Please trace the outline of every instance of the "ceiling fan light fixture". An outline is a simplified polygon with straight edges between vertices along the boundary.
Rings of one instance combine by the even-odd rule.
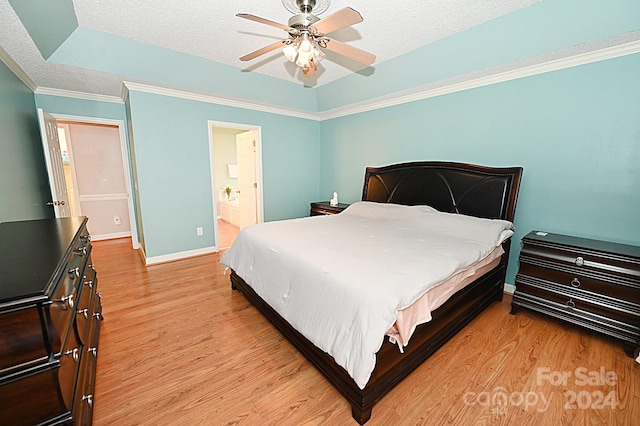
[[[322,19],[318,18],[317,14],[324,12],[330,4],[330,0],[281,0],[286,8],[296,14],[289,19],[287,25],[246,13],[238,13],[236,16],[286,31],[289,37],[284,40],[274,43],[240,57],[240,61],[249,61],[281,47],[286,59],[302,68],[304,77],[313,77],[317,71],[317,64],[326,56],[322,49],[327,49],[337,54],[368,66],[372,65],[376,60],[375,55],[326,36],[326,35],[363,21],[361,14],[348,6]]]
[[[319,47],[317,41],[307,33],[303,33],[301,36],[287,44],[283,49],[283,53],[287,59],[303,69],[308,68],[312,65],[311,62],[318,63],[326,56]]]
[[[283,48],[283,53],[287,59],[291,62],[295,62],[298,55],[297,47],[297,43],[296,42],[292,42],[288,44]]]

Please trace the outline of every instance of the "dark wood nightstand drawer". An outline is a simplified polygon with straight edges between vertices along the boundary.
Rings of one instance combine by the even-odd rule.
[[[524,276],[518,276],[516,280],[516,286],[521,292],[541,298],[562,305],[569,311],[591,313],[623,322],[636,327],[640,332],[640,306],[635,304],[605,296],[587,292],[579,289],[568,289],[551,282],[534,279]]]
[[[640,305],[640,285],[636,282],[623,279],[617,276],[612,276],[592,274],[587,275],[588,271],[577,271],[570,268],[555,269],[549,264],[521,258],[520,265],[519,274],[526,276],[538,278],[556,283],[561,286],[574,289],[579,289],[590,292],[632,302]]]
[[[310,216],[324,215],[328,215],[337,214],[341,212],[349,206],[349,204],[340,203],[336,206],[331,206],[329,201],[323,201],[319,202],[314,202],[310,203]]]

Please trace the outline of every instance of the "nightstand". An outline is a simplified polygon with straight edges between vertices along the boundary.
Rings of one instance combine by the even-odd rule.
[[[637,356],[640,345],[640,247],[537,231],[533,231],[522,239],[523,246],[519,258],[519,271],[516,277],[516,288],[512,301],[512,315],[521,307],[527,308],[614,338],[622,341],[626,353],[632,357]]]
[[[325,215],[330,215],[337,214],[341,212],[350,205],[348,204],[339,203],[337,206],[331,206],[329,201],[322,201],[318,202],[314,202],[310,203],[310,216]]]

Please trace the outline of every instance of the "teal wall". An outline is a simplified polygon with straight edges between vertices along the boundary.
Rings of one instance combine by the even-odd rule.
[[[178,87],[182,90],[215,94],[232,99],[245,99],[255,102],[277,105],[281,107],[305,111],[315,111],[317,107],[315,89],[258,73],[250,72],[203,58],[140,42],[95,30],[79,27],[71,35],[56,51],[49,60],[53,62],[125,76],[129,80],[134,81],[138,80],[164,87]]]
[[[620,36],[640,29],[640,0],[545,0],[424,46],[392,59],[375,65],[373,72],[365,78],[357,74],[352,74],[317,88],[318,111],[323,111],[400,92],[414,93],[416,88],[480,71],[486,70],[568,48]]]
[[[49,192],[36,119],[35,107],[54,113],[124,120],[127,125],[137,220],[141,243],[150,257],[215,246],[207,120],[261,126],[265,221],[307,216],[309,201],[328,199],[335,190],[343,202],[359,200],[365,166],[417,160],[450,160],[498,166],[523,165],[525,172],[516,219],[516,239],[535,228],[640,245],[640,228],[636,213],[640,206],[640,95],[640,54],[627,56],[321,122],[131,90],[128,104],[93,101],[38,94],[34,94],[0,63],[1,163],[0,219],[41,217],[51,213],[42,205]],[[115,74],[162,87],[175,87],[299,111],[324,111],[423,89],[433,83],[500,66],[577,45],[588,45],[605,39],[604,45],[618,44],[640,31],[640,3],[636,0],[546,0],[364,70],[315,89],[78,26],[68,8],[73,2],[65,0],[64,18],[56,28],[40,28],[33,0],[26,6],[18,6],[22,20],[52,62]],[[513,282],[518,248],[516,243],[507,281]],[[196,226],[206,229],[203,238],[195,235]],[[60,45],[48,44],[51,31]]]
[[[360,200],[365,167],[420,160],[443,160],[475,163],[493,166],[524,166],[524,174],[516,215],[516,241],[531,230],[536,229],[640,245],[640,77],[640,54],[595,63],[326,121],[322,125],[320,193],[339,192],[342,203]],[[514,243],[507,282],[514,283],[519,245]]]
[[[141,219],[144,229],[144,245],[147,258],[215,246],[213,200],[212,196],[208,120],[255,126],[261,126],[262,146],[264,213],[265,221],[300,217],[308,214],[309,202],[318,199],[320,167],[320,123],[315,121],[135,91],[130,91],[128,104],[131,116],[132,139],[134,150]],[[204,236],[196,236],[196,227],[204,227]]]
[[[0,61],[0,222],[25,219],[39,219],[53,216],[53,210],[45,205],[51,199],[51,193],[48,184],[42,144],[38,128],[36,110],[33,94],[30,89],[7,68],[4,63]]]

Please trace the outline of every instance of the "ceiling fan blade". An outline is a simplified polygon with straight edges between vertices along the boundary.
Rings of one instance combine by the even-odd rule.
[[[333,39],[328,39],[326,46],[326,49],[368,66],[372,65],[376,61],[376,56],[370,53],[360,49],[354,47]]]
[[[294,31],[296,30],[286,25],[282,24],[263,18],[251,14],[243,13],[239,13],[235,16],[239,17],[271,26],[282,29],[288,32],[290,31]]]
[[[317,30],[324,34],[327,34],[340,29],[362,22],[363,19],[360,13],[349,7],[346,7],[324,18],[312,25]]]
[[[272,44],[245,55],[239,58],[242,61],[248,61],[274,50],[280,47],[284,47],[285,41],[279,41]]]

